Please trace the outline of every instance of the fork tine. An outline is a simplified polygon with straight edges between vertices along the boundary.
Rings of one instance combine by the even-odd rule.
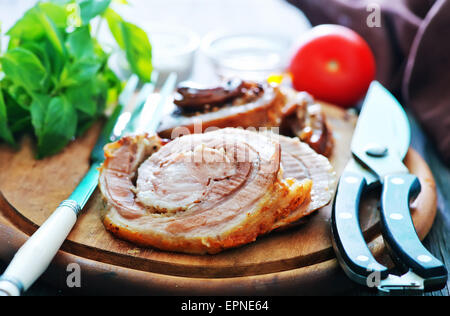
[[[151,98],[147,99],[147,100],[141,112],[137,126],[138,127],[134,130],[138,133],[142,133],[146,132],[150,134],[156,132],[162,116],[164,112],[163,108],[173,91],[174,91],[177,79],[177,75],[175,72],[171,72],[168,77],[164,83],[160,91],[160,97],[158,103],[151,102]]]
[[[129,119],[129,121],[122,133],[123,134],[128,134],[132,133],[136,130],[137,120],[139,117],[149,96],[154,92],[158,80],[159,74],[157,70],[152,72],[151,82],[144,84],[139,93],[136,100],[136,104],[132,113]]]
[[[119,97],[119,103],[122,107],[126,107],[132,98],[139,83],[139,79],[137,75],[133,74],[134,75],[131,75],[126,84],[122,92]]]
[[[126,126],[127,122],[127,115],[128,111],[125,111],[126,106],[132,99],[138,86],[139,80],[136,75],[131,75],[126,84],[119,97],[119,101],[114,110],[109,117],[106,122],[102,130],[102,134],[98,137],[104,141],[102,142],[97,142],[94,148],[91,153],[91,159],[94,161],[99,161],[103,160],[104,156],[103,149],[104,145],[108,142],[117,140],[121,135],[122,130]]]
[[[154,92],[159,76],[159,72],[157,71],[153,71],[152,74],[151,82],[149,83],[144,84],[137,98],[136,105],[137,108],[141,107],[141,110],[144,105],[150,94]]]

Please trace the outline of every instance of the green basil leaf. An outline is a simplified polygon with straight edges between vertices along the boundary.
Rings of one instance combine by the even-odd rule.
[[[105,81],[107,84],[107,94],[106,105],[109,106],[113,106],[116,104],[120,94],[123,88],[123,84],[117,76],[111,69],[108,68],[103,71],[102,76]]]
[[[128,62],[132,71],[137,74],[140,79],[144,82],[149,82],[152,70],[152,65],[151,61],[152,55],[152,48],[147,35],[141,28],[131,23],[124,21],[113,9],[108,8],[104,15],[108,23],[109,28],[119,47],[125,51]]]
[[[94,93],[93,81],[89,81],[82,85],[74,86],[66,89],[65,94],[69,102],[79,111],[84,113],[91,118],[96,116],[97,112],[97,102],[96,97]]]
[[[51,91],[53,86],[52,77],[56,77],[56,75],[52,75],[55,67],[55,60],[57,60],[57,56],[55,59],[54,49],[52,45],[46,40],[40,42],[28,41],[21,44],[20,48],[26,49],[34,54],[39,59],[46,70],[47,75],[43,78],[41,91]],[[17,101],[21,104],[23,103]]]
[[[95,56],[94,43],[91,36],[89,26],[84,26],[77,29],[68,35],[66,43],[68,50],[71,55],[77,59],[89,58],[93,58]]]
[[[121,26],[123,38],[125,45],[125,53],[131,69],[143,82],[150,82],[151,78],[152,68],[151,60],[152,56],[151,52],[152,50],[147,34],[142,29],[135,25],[127,22],[122,22]]]
[[[45,117],[47,110],[48,105],[51,99],[49,95],[44,95],[36,94],[34,99],[30,107],[31,118],[31,122],[34,128],[35,134],[39,140],[42,134],[43,128],[45,122]]]
[[[106,18],[110,31],[117,43],[121,49],[125,49],[125,43],[122,32],[122,27],[121,25],[123,21],[119,14],[116,13],[113,9],[109,8],[105,11],[104,17]]]
[[[34,91],[41,90],[44,86],[45,80],[47,76],[46,70],[37,56],[30,51],[23,48],[18,47],[7,52],[0,60],[4,72],[15,84],[23,86],[30,94]]]
[[[14,97],[11,96],[9,91],[5,90],[3,90],[3,96],[7,111],[8,117],[9,122],[12,123],[20,120],[24,117],[25,117],[29,116],[30,108],[30,106],[22,105],[19,104]],[[32,101],[31,99],[30,104]]]
[[[68,62],[66,56],[61,54],[60,53],[48,40],[44,40],[43,43],[44,44],[46,53],[48,57],[51,62],[51,74],[54,80],[58,78],[66,63]]]
[[[49,2],[42,2],[38,4],[39,8],[47,15],[57,28],[65,29],[68,26],[67,21],[68,15],[66,10],[64,6]]]
[[[19,38],[22,40],[40,40],[44,37],[47,37],[52,44],[59,53],[63,54],[64,50],[62,42],[62,37],[54,22],[49,18],[39,4],[27,11],[23,17],[6,33],[13,38]]]
[[[38,158],[42,158],[46,156],[52,155],[58,152],[69,143],[70,140],[75,136],[77,124],[77,113],[73,106],[63,97],[56,97],[51,100],[47,107],[41,131],[38,136]]]
[[[20,45],[20,47],[26,49],[30,51],[38,57],[42,64],[44,66],[48,73],[52,73],[52,63],[50,57],[48,53],[47,46],[45,42],[27,41]]]
[[[10,96],[12,100],[13,99],[15,104],[16,104],[23,109],[27,111],[29,110],[29,107],[31,102],[31,98],[24,88],[20,85],[13,84],[8,87],[6,91],[8,96]]]
[[[0,139],[2,139],[13,146],[15,143],[15,141],[12,133],[8,125],[8,121],[6,105],[3,96],[2,90],[0,87]]]
[[[112,1],[125,4],[127,0],[49,0],[37,2],[7,33],[10,37],[7,51],[0,59],[0,66],[5,75],[1,82],[0,127],[0,138],[9,142],[14,141],[15,133],[33,131],[37,139],[37,156],[41,158],[59,152],[72,138],[81,134],[95,122],[105,111],[107,107],[112,110],[123,87],[123,83],[108,66],[109,55],[91,33],[89,22],[100,15],[106,19],[114,37],[125,53],[131,70],[137,74],[142,81],[149,81],[152,69],[151,58],[151,45],[144,31],[135,25],[125,21],[109,7]]]
[[[16,121],[12,121],[10,124],[10,128],[13,133],[24,132],[32,132],[32,128],[31,119],[30,115],[28,115]]]
[[[96,116],[98,117],[105,113],[103,112],[105,111],[107,98],[108,84],[107,80],[105,80],[104,75],[103,73],[99,73],[93,80],[92,84],[93,90],[93,92],[97,106],[97,111]]]
[[[77,60],[72,64],[66,66],[63,71],[61,75],[60,83],[59,87],[67,87],[81,84],[91,79],[96,75],[102,65],[98,61],[90,59],[84,59],[82,60]]]
[[[45,34],[44,28],[41,24],[41,11],[37,7],[33,7],[25,13],[23,17],[16,22],[9,30],[6,34],[12,38],[15,38],[27,40],[40,40]]]
[[[63,35],[64,29],[58,27],[57,25],[62,26],[63,23],[61,18],[56,19],[55,23],[47,14],[47,13],[54,17],[62,10],[58,9],[53,4],[43,5],[39,2],[38,4],[26,12],[24,15],[7,33],[10,37],[10,41],[9,50],[19,46],[22,43],[26,41],[32,41],[39,42],[48,41],[49,47],[46,48],[48,56],[52,62],[52,66],[53,72],[58,73],[62,70],[65,60],[65,49],[63,44],[64,40]]]
[[[103,13],[109,6],[111,2],[111,0],[82,0],[78,2],[80,9],[80,14],[83,24],[84,25],[89,24],[90,21],[97,16]]]

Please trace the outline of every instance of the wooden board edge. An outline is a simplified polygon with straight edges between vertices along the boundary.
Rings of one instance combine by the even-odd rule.
[[[135,270],[98,262],[77,256],[60,250],[49,268],[41,278],[41,280],[52,285],[63,294],[102,295],[212,295],[313,295],[327,295],[340,293],[351,288],[353,284],[345,275],[335,259],[330,260],[308,267],[275,273],[245,277],[241,277],[210,279],[173,276]],[[4,260],[11,260],[17,248],[27,240],[27,235],[12,228],[0,222],[0,238],[7,242],[0,244],[0,252]],[[68,266],[74,264],[79,265],[81,274],[81,288],[69,288],[66,283],[71,270],[68,271]],[[375,248],[380,249],[379,243],[375,242]],[[15,238],[7,238],[13,234]]]

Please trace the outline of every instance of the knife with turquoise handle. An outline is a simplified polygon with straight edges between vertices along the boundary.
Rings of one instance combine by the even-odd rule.
[[[108,143],[121,137],[132,119],[139,119],[142,111],[146,111],[147,105],[143,106],[137,105],[132,113],[123,110],[132,97],[138,84],[137,76],[131,76],[119,99],[119,104],[105,125],[91,154],[91,164],[90,168],[79,184],[67,200],[63,201],[60,205],[45,222],[27,241],[18,251],[4,273],[0,278],[0,295],[17,296],[29,288],[47,268],[75,224],[78,216],[97,186],[99,175],[98,169],[104,159],[103,147]],[[147,113],[146,123],[155,126],[161,119],[163,102],[160,102],[151,113]],[[142,87],[137,99],[141,104],[154,89],[154,83],[148,83]],[[167,99],[174,89],[175,81],[165,83],[163,88],[166,94],[161,96],[161,100]]]
[[[425,290],[440,289],[446,285],[447,271],[444,265],[423,246],[415,230],[410,214],[409,203],[420,193],[420,183],[416,176],[411,174],[402,161],[408,150],[410,143],[410,129],[408,119],[403,109],[396,99],[379,82],[372,82],[364,101],[351,144],[352,157],[341,175],[333,204],[331,221],[332,241],[337,258],[346,274],[354,281],[363,285],[377,288],[383,293],[402,292],[421,292]],[[381,230],[386,245],[398,268],[404,272],[401,276],[393,275],[390,270],[376,261],[365,242],[359,223],[359,202],[364,192],[377,185],[381,185]]]

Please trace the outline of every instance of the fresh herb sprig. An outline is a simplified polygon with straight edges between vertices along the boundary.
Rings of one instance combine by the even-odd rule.
[[[73,139],[84,132],[105,113],[106,108],[115,104],[123,86],[121,81],[108,65],[110,54],[101,46],[93,28],[94,18],[105,20],[119,48],[124,51],[131,70],[144,82],[149,82],[152,70],[151,57],[151,47],[148,37],[141,28],[125,20],[110,7],[111,0],[55,0],[48,2],[40,1],[23,15],[6,34],[9,38],[7,50],[0,55],[0,139],[15,146],[18,135],[28,133],[35,135],[37,146],[37,157],[41,158],[58,153]],[[127,3],[123,0],[118,2]]]

